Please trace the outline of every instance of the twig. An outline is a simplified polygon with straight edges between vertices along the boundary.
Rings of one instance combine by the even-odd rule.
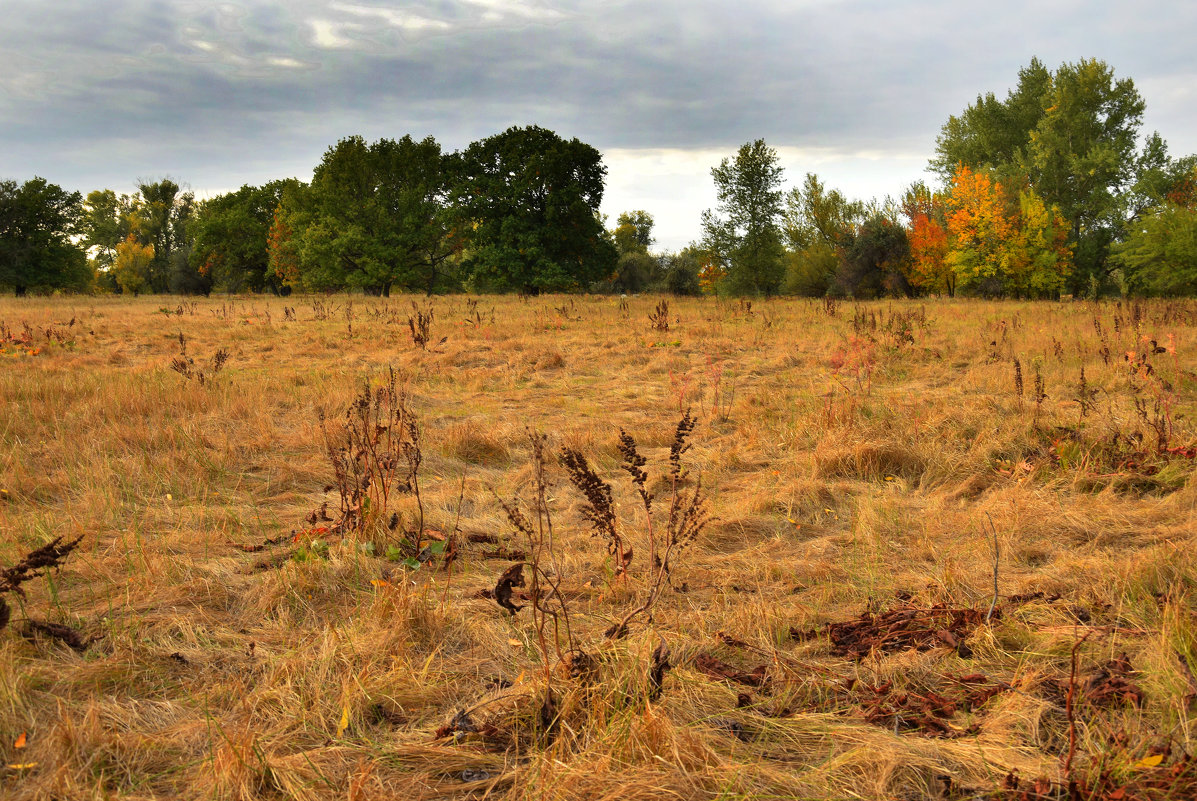
[[[1066,714],[1069,726],[1069,748],[1064,767],[1065,778],[1071,782],[1071,771],[1076,749],[1076,728],[1074,698],[1075,693],[1078,656],[1079,648],[1088,638],[1092,632],[1090,631],[1076,641],[1071,651],[1071,661],[1068,693],[1066,697]]]
[[[456,551],[457,545],[457,536],[460,532],[460,522],[464,497],[465,475],[463,474],[460,481],[459,496],[455,521],[451,532],[448,537],[453,539],[449,547]],[[451,554],[446,564],[447,576],[441,600],[441,609],[444,610],[447,600],[447,596],[453,575],[453,563],[455,560]]]
[[[986,517],[989,523],[991,533],[993,540],[993,597],[985,618],[987,626],[989,623],[996,606],[998,599],[999,561],[1000,553],[1000,547],[995,527],[988,512],[986,512]]]

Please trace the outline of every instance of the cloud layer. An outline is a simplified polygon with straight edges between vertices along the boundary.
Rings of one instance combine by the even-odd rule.
[[[452,149],[515,124],[539,124],[591,143],[606,153],[610,169],[609,212],[640,206],[658,215],[661,244],[676,248],[697,233],[697,214],[711,199],[709,168],[743,142],[761,137],[780,150],[793,181],[808,169],[861,196],[895,192],[920,174],[941,123],[984,90],[1003,94],[1034,54],[1051,66],[1095,55],[1135,81],[1148,102],[1147,129],[1158,128],[1178,152],[1197,151],[1197,108],[1190,33],[1197,25],[1197,5],[1153,0],[1130,5],[1085,1],[988,4],[941,0],[795,0],[738,4],[690,2],[530,2],[518,0],[433,0],[381,3],[305,0],[227,4],[148,0],[8,0],[0,27],[0,175],[23,179],[37,173],[71,188],[128,188],[136,178],[171,174],[203,193],[290,175],[307,178],[323,150],[342,136],[359,133],[369,138],[432,135]]]

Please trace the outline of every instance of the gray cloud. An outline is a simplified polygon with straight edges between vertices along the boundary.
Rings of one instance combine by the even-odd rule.
[[[307,176],[325,148],[343,136],[433,135],[451,149],[514,124],[539,123],[607,150],[732,151],[739,143],[762,136],[773,146],[839,152],[847,163],[866,150],[886,181],[897,171],[918,178],[911,155],[929,155],[941,123],[984,90],[1004,93],[1033,54],[1052,66],[1094,55],[1136,81],[1148,102],[1147,128],[1158,127],[1179,153],[1197,150],[1190,34],[1197,22],[1197,6],[1157,0],[1135,4],[1086,2],[971,3],[928,0],[904,3],[876,0],[782,0],[739,4],[680,2],[519,2],[515,0],[325,1],[214,3],[132,0],[108,2],[8,0],[0,27],[0,176],[40,175],[74,188],[127,187],[135,177],[169,173],[199,188],[223,189],[284,175]],[[709,181],[709,164],[693,176],[693,186]],[[896,192],[901,186],[878,186],[872,193]],[[819,162],[834,173],[834,160]]]

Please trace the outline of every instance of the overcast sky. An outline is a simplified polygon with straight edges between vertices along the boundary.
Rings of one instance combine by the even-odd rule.
[[[0,178],[44,177],[69,189],[131,191],[137,179],[169,176],[203,196],[283,177],[309,179],[324,150],[343,136],[436,138],[449,151],[514,125],[539,124],[602,150],[609,172],[604,212],[644,208],[656,217],[658,248],[677,249],[699,235],[699,214],[715,202],[710,169],[748,140],[763,138],[778,150],[792,184],[809,171],[856,198],[891,195],[921,176],[942,122],[987,90],[1003,96],[1034,55],[1050,67],[1096,56],[1133,81],[1147,102],[1144,131],[1159,130],[1176,155],[1197,152],[1197,3],[1186,0],[1005,0],[778,0],[774,2],[438,0],[363,3],[304,0],[219,3],[172,0],[0,0]]]

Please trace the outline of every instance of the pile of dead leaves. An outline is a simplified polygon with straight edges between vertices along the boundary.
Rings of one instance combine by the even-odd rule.
[[[713,678],[730,681],[748,686],[759,687],[765,684],[767,680],[767,665],[761,665],[749,671],[744,671],[718,659],[712,655],[704,653],[698,655],[695,659],[694,665],[698,671]]]
[[[765,714],[784,717],[799,712],[844,712],[861,717],[868,722],[896,732],[915,733],[930,737],[957,737],[979,733],[980,727],[976,721],[962,729],[949,723],[959,713],[970,713],[983,706],[994,697],[1012,689],[1008,684],[991,679],[983,674],[974,673],[960,676],[948,675],[931,677],[929,686],[899,688],[891,680],[875,686],[853,678],[841,679],[829,674],[823,692],[813,697],[809,705],[796,708],[773,709]],[[726,662],[708,652],[697,654],[694,660],[695,669],[711,678],[758,689],[768,695],[772,686],[768,663],[747,669]],[[764,650],[721,632],[719,638],[722,645],[759,654]],[[754,706],[748,693],[741,692],[737,707]]]
[[[1108,707],[1120,704],[1141,707],[1145,700],[1144,691],[1130,679],[1135,671],[1125,653],[1118,657],[1103,663],[1094,672],[1075,684],[1076,699],[1081,703],[1102,707]],[[1051,679],[1046,685],[1049,697],[1060,705],[1064,704],[1070,685],[1070,679]]]
[[[948,721],[959,712],[969,713],[982,706],[995,696],[1010,689],[1010,685],[992,681],[981,673],[945,678],[946,686],[938,689],[910,690],[898,690],[891,681],[875,686],[850,681],[847,689],[854,695],[865,720],[876,725],[898,732],[920,733],[925,736],[951,738],[980,733],[980,725],[974,722],[964,729],[954,728]]]
[[[860,660],[875,652],[890,653],[913,649],[923,651],[942,646],[953,647],[962,658],[971,657],[971,651],[964,642],[986,618],[986,612],[978,609],[952,607],[940,603],[925,609],[904,603],[888,611],[876,614],[868,611],[849,621],[828,623],[823,629],[791,630],[792,640],[804,641],[825,637],[829,640],[833,654]],[[993,617],[1000,617],[1000,610],[994,610]]]

